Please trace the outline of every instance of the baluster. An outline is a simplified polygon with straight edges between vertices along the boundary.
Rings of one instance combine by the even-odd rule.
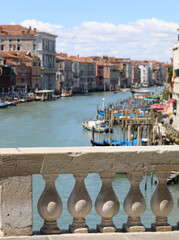
[[[92,206],[92,202],[90,197],[88,193],[84,183],[84,179],[86,178],[87,174],[81,173],[77,173],[79,174],[74,174],[74,178],[76,179],[76,182],[73,190],[68,200],[68,202],[67,204],[69,213],[73,216],[73,223],[69,227],[70,232],[78,233],[82,233],[90,231],[89,230],[88,226],[86,224],[85,217],[90,213]]]
[[[173,199],[169,191],[167,186],[166,181],[170,174],[170,172],[166,171],[160,171],[155,173],[158,180],[158,184],[156,189],[151,199],[151,207],[152,211],[156,216],[156,221],[155,225],[153,222],[152,227],[152,229],[156,231],[171,231],[172,229],[172,227],[168,224],[168,220],[167,218],[173,208]]]
[[[142,215],[146,208],[146,205],[145,200],[140,190],[140,186],[139,188],[140,183],[142,180],[143,176],[143,172],[139,172],[135,171],[137,172],[132,172],[127,174],[129,180],[131,184],[130,190],[129,191],[124,201],[124,209],[127,214],[128,214],[128,218],[127,223],[123,224],[123,230],[129,232],[144,232],[145,230],[145,228],[141,222],[141,220],[140,216]]]
[[[38,202],[38,210],[40,215],[44,220],[44,224],[40,231],[41,231],[42,234],[56,234],[60,233],[60,229],[58,228],[56,218],[57,220],[60,216],[62,212],[62,202],[60,196],[59,196],[55,186],[55,180],[57,179],[58,175],[53,175],[49,174],[51,175],[43,175],[43,177],[46,182],[46,184],[43,192]]]
[[[112,185],[112,181],[115,175],[115,173],[101,173],[100,176],[102,180],[102,186],[100,191],[97,197],[95,204],[96,211],[102,218],[101,224],[99,225],[97,225],[97,230],[100,232],[115,232],[116,230],[116,228],[114,224],[113,223],[112,217],[113,217],[118,213],[119,209],[119,202],[114,191],[113,190]]]

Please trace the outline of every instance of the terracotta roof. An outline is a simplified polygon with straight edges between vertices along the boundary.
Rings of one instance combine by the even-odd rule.
[[[64,57],[56,55],[56,60],[60,60],[73,61],[73,59],[71,59],[68,57]]]
[[[6,61],[6,65],[15,65],[15,66],[19,65],[19,63],[12,60],[7,59]]]
[[[27,28],[24,27],[20,25],[0,25],[0,36],[23,36],[28,35],[29,37],[29,35],[33,36],[36,35],[37,30],[36,29],[32,30],[31,27]]]
[[[21,51],[23,52],[15,51],[11,51],[9,52],[0,52],[0,56],[1,56],[7,59],[11,59],[13,62],[13,59],[18,59],[15,61],[19,60],[24,61],[32,61],[34,59],[33,56],[31,56],[27,55],[27,51]]]

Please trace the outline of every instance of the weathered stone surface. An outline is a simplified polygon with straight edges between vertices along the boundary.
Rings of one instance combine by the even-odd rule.
[[[159,232],[173,231],[172,230],[172,226],[168,225],[164,226],[158,226],[154,223],[152,224],[151,225],[152,230]]]
[[[142,215],[146,208],[146,205],[145,200],[140,190],[140,183],[142,180],[143,176],[143,172],[134,171],[136,172],[131,172],[127,174],[129,180],[131,184],[131,187],[124,201],[124,209],[127,214],[128,214],[128,218],[127,223],[123,225],[123,230],[129,232],[138,232],[145,231],[145,227],[141,224],[141,220],[140,216]]]
[[[0,235],[27,235],[32,234],[32,191],[31,180],[32,174],[53,175],[64,174],[68,173],[78,175],[82,173],[86,174],[91,173],[97,173],[102,174],[106,173],[127,172],[139,171],[143,172],[158,171],[156,172],[173,171],[171,170],[179,171],[179,146],[149,146],[145,147],[140,147],[83,147],[59,148],[29,148],[7,149],[0,149],[0,177],[1,181],[0,188]],[[97,238],[105,240],[106,239],[128,239],[128,235],[124,235],[117,233],[119,234],[102,235],[83,235],[84,239]],[[145,239],[156,239],[152,235],[145,237],[139,233],[136,235],[131,235],[131,239]],[[60,238],[74,239],[74,236],[68,234],[64,235],[62,234]],[[60,236],[49,236],[43,239],[59,239]],[[165,239],[165,235],[161,236],[157,239]],[[32,239],[34,238],[28,238],[22,237],[22,239]],[[41,239],[41,237],[39,236],[34,239]],[[156,232],[154,236],[158,236]],[[81,234],[78,238],[82,238]],[[78,228],[73,228],[79,230],[79,225]]]
[[[0,236],[19,235],[32,235],[32,176],[28,176],[22,177],[18,176],[16,177],[11,177],[5,178],[0,180]]]
[[[102,182],[102,186],[100,191],[97,197],[95,204],[95,208],[97,213],[102,217],[101,220],[101,224],[99,225],[97,225],[97,230],[100,232],[116,232],[116,227],[113,223],[113,222],[112,218],[118,213],[119,209],[119,202],[115,193],[112,187],[112,181],[115,175],[116,174],[110,173],[102,173],[100,175]]]
[[[96,233],[87,233],[82,234],[84,233],[77,234],[79,233],[71,234],[51,235],[43,236],[39,236],[37,235],[33,236],[29,236],[13,237],[3,238],[3,240],[51,240],[95,240],[122,240],[152,240],[170,240],[175,240],[179,238],[179,231],[174,231],[172,232],[158,232],[132,233]]]
[[[157,188],[156,189],[151,199],[151,208],[152,212],[156,215],[156,220],[155,224],[152,225],[152,228],[157,231],[171,231],[172,229],[168,224],[168,216],[171,212],[173,208],[174,202],[173,203],[173,198],[167,186],[166,181],[170,174],[170,172],[166,171],[159,171],[155,173],[158,180]]]
[[[85,186],[84,180],[88,174],[80,173],[74,175],[76,182],[72,192],[69,197],[67,205],[69,213],[73,216],[73,222],[71,226],[70,224],[69,230],[74,233],[78,233],[82,232],[82,233],[90,231],[86,223],[85,218],[90,212],[92,207],[92,202],[87,190]]]
[[[132,226],[127,224],[123,224],[123,230],[126,232],[145,232],[145,227],[143,225],[137,226]]]
[[[56,189],[55,185],[55,181],[58,176],[59,175],[55,175],[51,174],[53,175],[43,175],[44,179],[46,182],[46,184],[43,192],[38,202],[38,211],[40,215],[44,220],[44,224],[42,228],[41,229],[41,233],[44,234],[55,234],[60,233],[60,230],[57,225],[57,221],[56,221],[60,216],[62,212],[62,208],[63,208],[61,199]]]
[[[166,171],[179,170],[179,146],[164,146],[120,147],[88,147],[54,148],[29,148],[9,149],[0,149],[0,171],[1,177],[38,174],[53,174],[78,173],[82,172],[87,173],[118,172],[143,171],[160,171],[168,170]]]

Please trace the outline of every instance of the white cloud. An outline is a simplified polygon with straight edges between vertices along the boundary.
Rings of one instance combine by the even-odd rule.
[[[103,22],[105,23],[95,22],[83,22],[78,26],[70,28],[65,28],[64,26],[41,22],[36,20],[25,20],[20,24],[27,27],[30,26],[34,27],[39,30],[49,32],[58,35],[57,42],[57,52],[66,52],[70,55],[75,55],[80,54],[80,56],[97,55],[109,54],[109,56],[124,57],[129,57],[133,59],[154,59],[164,61],[168,61],[172,54],[172,48],[177,39],[177,30],[179,26],[178,24],[167,22],[153,18],[151,19],[141,19],[133,23],[115,25],[111,23]]]

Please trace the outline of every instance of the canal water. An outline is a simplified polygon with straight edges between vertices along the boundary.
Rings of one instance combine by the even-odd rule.
[[[74,96],[70,98],[62,98],[55,101],[47,102],[35,102],[19,104],[15,107],[9,107],[6,109],[0,109],[0,120],[1,126],[0,133],[0,148],[35,147],[55,147],[78,146],[90,146],[91,133],[82,128],[82,122],[86,120],[95,119],[96,117],[96,107],[98,104],[99,110],[103,105],[103,100],[106,104],[115,102],[118,100],[123,100],[131,96],[131,91],[119,92],[115,94],[111,92],[91,93],[79,96]],[[61,216],[58,221],[58,224],[61,229],[68,229],[69,224],[72,222],[72,218],[68,212],[67,207],[67,202],[75,183],[74,179],[72,175],[60,175],[56,182],[56,187],[62,199],[63,205],[63,211]],[[120,211],[114,219],[115,224],[119,229],[127,220],[127,216],[123,209],[123,202],[128,192],[130,185],[125,174],[117,174],[113,181],[113,187],[120,203]],[[86,221],[90,228],[95,228],[100,222],[100,217],[96,214],[94,206],[96,198],[101,188],[101,181],[98,174],[89,174],[85,181],[86,186],[91,198],[92,198],[93,206],[90,214],[87,216]],[[33,175],[33,202],[34,206],[33,215],[34,230],[39,230],[43,223],[43,221],[38,214],[37,207],[38,200],[44,188],[45,183],[41,175]],[[147,191],[144,191],[144,179],[140,186],[147,203],[147,208],[145,212],[142,216],[142,221],[145,226],[150,227],[151,222],[154,222],[155,218],[150,209],[150,199],[157,185],[150,185],[150,176],[148,176],[148,182]],[[174,209],[172,213],[169,217],[169,223],[175,225],[179,219],[177,207],[177,200],[179,196],[178,185],[174,185],[169,187],[174,199]],[[95,139],[100,139],[107,138],[105,134],[95,134]],[[115,133],[115,137],[118,138],[120,132],[117,126],[114,131]],[[156,91],[160,92],[162,88],[151,88],[150,90],[154,92]]]

